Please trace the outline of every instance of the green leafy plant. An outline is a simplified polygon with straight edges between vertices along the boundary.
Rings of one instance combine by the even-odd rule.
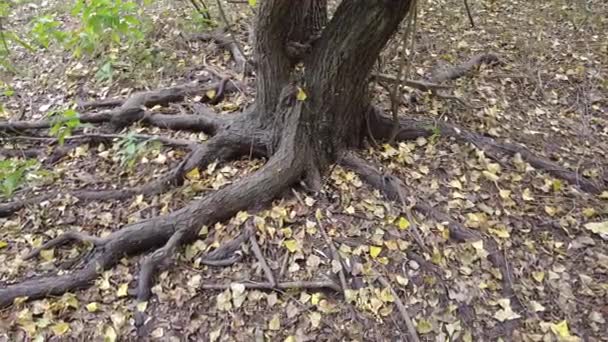
[[[130,171],[135,165],[146,153],[152,149],[157,149],[160,145],[158,141],[152,141],[148,140],[140,141],[133,132],[130,132],[121,140],[117,143],[118,153],[119,158],[122,166],[127,167]]]
[[[0,0],[0,67],[13,72],[16,70],[10,62],[10,47],[13,43],[21,46],[33,52],[33,48],[28,43],[23,40],[13,31],[6,29],[6,22],[11,10],[11,6],[13,3],[7,0]]]
[[[82,52],[93,53],[97,50],[109,47],[113,44],[121,44],[124,39],[135,41],[143,41],[144,35],[141,29],[141,22],[137,15],[138,4],[132,1],[112,0],[93,0],[89,1],[81,0],[77,0],[71,12],[72,16],[81,18],[81,25],[79,29],[72,33],[73,38],[70,44],[74,46],[74,54],[79,57]]]
[[[34,21],[33,27],[30,33],[33,40],[44,48],[48,48],[53,41],[60,43],[64,42],[69,38],[69,34],[61,30],[62,23],[55,19],[55,15],[44,15],[46,16],[37,17]]]
[[[39,165],[38,161],[31,159],[26,160],[14,159],[8,159],[0,161],[0,189],[3,195],[8,198],[12,196],[17,189],[21,187],[25,182],[30,174],[38,169]]]
[[[437,143],[441,136],[441,131],[439,127],[437,126],[431,126],[433,127],[429,127],[432,132],[431,137],[430,135],[429,142],[433,145]]]
[[[74,129],[84,126],[81,123],[78,112],[73,109],[67,109],[67,110],[51,112],[50,117],[52,124],[49,133],[53,136],[57,138],[60,145],[63,145],[65,141],[65,138],[71,136]]]

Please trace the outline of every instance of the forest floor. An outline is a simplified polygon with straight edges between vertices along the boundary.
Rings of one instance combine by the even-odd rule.
[[[407,308],[421,341],[521,340],[526,341],[608,341],[608,232],[608,193],[590,194],[533,168],[516,157],[494,161],[474,147],[439,136],[361,151],[363,156],[403,180],[414,197],[407,200],[426,203],[494,240],[509,266],[510,279],[503,279],[478,241],[459,243],[450,240],[446,224],[415,212],[407,218],[400,205],[388,201],[350,172],[338,166],[327,176],[322,193],[312,195],[298,189],[254,213],[261,250],[278,281],[334,279],[328,239],[334,242],[351,271],[353,288],[346,297],[331,291],[308,289],[277,291],[250,290],[236,284],[225,290],[204,289],[215,285],[264,280],[264,274],[251,250],[245,246],[243,259],[229,267],[202,266],[200,255],[241,234],[245,213],[215,227],[201,227],[199,240],[182,248],[176,261],[158,276],[146,312],[151,319],[145,326],[145,340],[188,341],[389,341],[404,340],[407,330],[390,291],[368,279],[371,271],[384,275]],[[460,0],[425,1],[418,22],[410,79],[423,79],[436,70],[463,61],[478,53],[493,52],[502,59],[499,65],[484,67],[447,85],[467,104],[418,92],[417,101],[402,108],[401,115],[436,118],[506,141],[524,143],[529,149],[595,181],[608,180],[608,2],[587,1],[585,6],[573,1],[475,1],[472,10],[476,25],[472,29]],[[154,2],[146,12],[152,19],[147,44],[141,51],[115,49],[109,52],[115,61],[111,80],[99,80],[100,59],[78,58],[56,46],[31,52],[16,47],[12,57],[19,72],[8,81],[15,94],[0,96],[8,120],[34,120],[76,101],[127,96],[135,91],[165,87],[189,81],[212,69],[245,85],[216,104],[202,103],[205,93],[153,111],[170,113],[191,112],[204,105],[225,116],[241,110],[254,102],[253,78],[238,74],[227,51],[212,42],[192,42],[184,38],[202,28],[192,23],[187,2]],[[102,237],[126,224],[172,211],[259,168],[264,161],[246,158],[190,173],[185,184],[156,196],[139,196],[121,201],[83,203],[69,196],[58,196],[0,219],[0,285],[58,270],[87,246],[58,247],[28,261],[22,259],[32,248],[66,231],[78,230]],[[140,256],[123,259],[116,267],[103,273],[92,287],[55,298],[20,302],[0,311],[0,341],[127,340],[138,340],[133,317],[138,302],[129,296],[139,270]],[[55,190],[124,188],[144,184],[176,166],[188,151],[182,148],[117,139],[109,144],[81,145],[52,164],[40,160],[40,170],[5,202]],[[27,35],[34,17],[59,10],[66,26],[74,23],[61,5],[46,0],[19,5],[10,23],[20,34]],[[181,132],[135,125],[128,132],[201,141],[207,139],[206,134]],[[238,37],[249,54],[246,25],[252,15],[246,5],[227,5],[231,18],[242,24]],[[12,139],[10,134],[1,133],[2,149],[18,150],[41,146],[34,141]],[[390,111],[390,98],[384,89],[372,83],[378,105]],[[381,72],[395,74],[397,61],[385,57]],[[505,296],[504,286],[512,287],[512,296]]]

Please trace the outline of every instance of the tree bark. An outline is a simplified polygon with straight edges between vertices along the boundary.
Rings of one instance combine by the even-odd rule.
[[[258,13],[256,43],[256,58],[259,62],[257,73],[257,108],[264,126],[273,128],[275,138],[285,128],[283,122],[274,109],[277,105],[278,95],[287,88],[295,89],[300,88],[307,94],[299,124],[308,132],[298,146],[309,146],[312,151],[310,167],[321,173],[334,162],[342,149],[359,146],[363,138],[365,118],[370,108],[367,82],[375,60],[408,12],[410,1],[364,0],[342,1],[332,19],[322,31],[303,60],[304,68],[303,72],[294,69],[294,63],[286,48],[293,34],[303,29],[310,31],[296,34],[299,38],[314,35],[313,31],[323,27],[327,17],[326,2],[322,0],[298,1],[295,10],[293,1],[279,0],[264,1]],[[274,139],[274,146],[279,141]]]

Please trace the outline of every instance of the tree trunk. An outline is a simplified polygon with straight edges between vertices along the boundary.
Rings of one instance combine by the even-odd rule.
[[[299,87],[307,94],[298,123],[305,133],[295,145],[304,147],[312,153],[306,157],[313,172],[322,172],[335,161],[340,151],[346,148],[360,145],[365,131],[365,117],[370,109],[368,79],[373,65],[384,46],[398,28],[399,24],[407,14],[410,4],[410,0],[362,0],[342,1],[332,19],[320,33],[314,31],[325,26],[327,17],[325,0],[290,1],[286,0],[268,0],[261,3],[257,19],[255,58],[258,62],[256,112],[263,126],[274,130],[273,148],[277,146],[285,119],[275,109],[285,94],[297,92]],[[316,34],[319,39],[312,39],[310,49],[302,58],[304,68],[294,68],[296,62],[287,49],[292,39],[305,41]]]

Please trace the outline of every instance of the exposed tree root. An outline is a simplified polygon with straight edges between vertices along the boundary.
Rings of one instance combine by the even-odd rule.
[[[83,201],[97,201],[122,200],[139,195],[152,196],[166,191],[177,184],[181,184],[186,173],[196,167],[202,168],[216,160],[222,162],[250,152],[248,145],[249,141],[243,141],[242,137],[235,134],[224,133],[213,137],[209,140],[197,146],[179,165],[159,178],[149,183],[134,187],[108,190],[88,189],[70,191],[66,192],[58,191],[49,192],[36,196],[28,196],[22,200],[18,200],[0,205],[0,217],[6,217],[29,205],[37,204],[63,194],[67,194]],[[259,147],[256,146],[255,151],[259,151]]]
[[[39,247],[34,249],[29,253],[23,257],[23,260],[28,260],[39,255],[42,250],[49,249],[62,245],[72,240],[73,240],[85,243],[86,242],[90,243],[95,246],[101,246],[107,241],[104,239],[89,235],[85,233],[75,231],[71,231],[60,235],[53,239],[48,241]]]
[[[483,236],[477,232],[463,226],[429,205],[416,203],[412,208],[428,216],[432,217],[439,222],[447,224],[450,234],[450,238],[460,242],[482,240],[489,259],[496,268],[500,270],[501,274],[503,297],[512,299],[513,309],[521,312],[523,308],[514,293],[512,286],[512,275],[509,266],[499,248],[498,245],[492,238]],[[366,161],[352,154],[347,154],[341,160],[342,165],[354,171],[366,182],[379,190],[389,199],[404,205],[406,198],[411,197],[401,180],[390,174],[381,172]]]
[[[81,134],[63,138],[66,143],[74,142],[79,144],[94,143],[105,143],[117,139],[121,139],[126,137],[126,135],[120,134],[86,133],[88,134]],[[169,138],[162,136],[156,136],[140,134],[136,134],[129,137],[142,141],[149,141],[151,142],[156,141],[161,143],[164,145],[172,147],[180,147],[192,149],[197,144],[190,140]],[[55,145],[59,143],[59,139],[48,137],[24,136],[20,135],[19,136],[5,137],[6,140],[19,140],[30,141],[50,145]]]
[[[123,256],[141,253],[165,245],[169,251],[173,244],[167,244],[172,238],[176,245],[193,241],[196,237],[199,229],[204,225],[211,226],[216,222],[225,220],[242,210],[246,210],[254,204],[265,203],[279,195],[287,188],[298,181],[305,170],[307,158],[303,158],[301,153],[310,153],[300,142],[304,133],[297,124],[300,117],[301,103],[295,106],[298,110],[288,111],[285,115],[287,123],[282,133],[281,143],[275,153],[262,168],[251,175],[242,179],[189,204],[185,207],[170,214],[153,218],[130,224],[106,237],[101,246],[95,246],[90,257],[83,267],[61,275],[38,277],[18,283],[4,286],[0,290],[0,307],[10,305],[17,297],[26,297],[30,299],[36,299],[51,295],[59,295],[76,288],[88,286],[97,277],[100,272],[113,266]],[[172,237],[177,233],[177,237]]]
[[[82,123],[99,123],[110,122],[115,129],[119,130],[137,121],[142,120],[146,123],[161,127],[177,127],[197,131],[213,130],[220,120],[218,116],[210,111],[198,112],[196,116],[184,115],[169,116],[161,114],[148,113],[144,108],[159,105],[165,105],[183,100],[187,96],[203,94],[210,90],[215,90],[216,94],[236,91],[237,87],[234,82],[228,82],[224,80],[207,84],[191,83],[164,89],[137,93],[122,102],[120,107],[109,112],[97,114],[83,114],[79,118]],[[11,121],[0,122],[0,132],[17,132],[34,129],[45,129],[51,127],[55,122],[47,119],[38,121]]]
[[[585,178],[577,172],[568,170],[560,165],[543,158],[539,157],[523,146],[512,143],[507,143],[499,142],[489,137],[463,129],[449,123],[429,120],[415,120],[402,118],[400,121],[400,130],[397,135],[397,140],[410,140],[419,137],[428,137],[438,132],[443,136],[452,137],[460,141],[472,144],[479,149],[484,151],[490,158],[497,159],[504,155],[513,156],[519,154],[521,158],[535,168],[548,173],[556,177],[567,181],[586,192],[593,193],[599,193],[606,187],[605,184],[597,184]],[[376,109],[376,115],[371,115],[370,120],[371,132],[376,139],[387,139],[390,135],[393,125],[392,118],[382,114]]]
[[[465,62],[447,69],[438,71],[430,77],[430,82],[436,83],[440,83],[445,81],[454,80],[458,78],[462,77],[469,73],[473,69],[483,64],[493,64],[501,62],[499,58],[496,54],[490,53],[483,53],[475,55]]]

